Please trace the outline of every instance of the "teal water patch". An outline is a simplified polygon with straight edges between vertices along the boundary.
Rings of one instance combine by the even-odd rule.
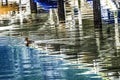
[[[82,64],[67,64],[69,61],[64,60],[64,55],[49,55],[47,52],[41,51],[37,49],[26,47],[24,44],[24,40],[22,39],[17,38],[13,37],[0,37],[0,56],[0,80],[101,80],[101,78],[96,78],[94,77],[99,75],[95,74],[86,75],[82,74],[82,73],[89,71],[91,71],[88,69],[78,68],[78,66],[82,66]],[[65,64],[67,65],[64,65]]]
[[[0,37],[0,46],[15,46],[16,45],[17,46],[24,45],[24,39],[15,37],[11,37],[7,36],[6,37],[2,36],[4,37]]]

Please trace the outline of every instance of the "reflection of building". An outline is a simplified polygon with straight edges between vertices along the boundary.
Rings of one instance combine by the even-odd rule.
[[[18,4],[14,1],[2,0],[0,0],[0,14],[6,14],[10,11],[17,11],[18,9]]]
[[[27,1],[23,0],[18,1],[14,0],[13,1],[5,0],[0,0],[0,14],[6,14],[10,11],[16,11],[20,10],[18,9],[21,5],[22,10],[24,10],[27,14],[36,13],[37,13],[37,6],[35,2],[32,1],[34,0],[25,0]]]
[[[21,0],[21,4],[22,10],[24,10],[26,13],[28,15],[32,13],[37,13],[37,4],[32,0]],[[19,3],[20,3],[20,2],[19,1]]]

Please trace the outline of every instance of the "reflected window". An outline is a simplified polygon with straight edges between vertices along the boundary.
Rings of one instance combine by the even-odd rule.
[[[8,0],[1,0],[2,4],[2,6],[7,6],[8,4]]]

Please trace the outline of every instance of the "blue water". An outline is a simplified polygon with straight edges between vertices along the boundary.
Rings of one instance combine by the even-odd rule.
[[[99,77],[96,77],[100,75],[94,73],[84,74],[83,73],[91,71],[89,68],[82,68],[83,64],[71,64],[70,61],[64,59],[65,55],[49,55],[48,52],[37,50],[39,49],[30,48],[25,46],[24,44],[24,40],[20,38],[12,37],[0,37],[0,80],[103,80]]]

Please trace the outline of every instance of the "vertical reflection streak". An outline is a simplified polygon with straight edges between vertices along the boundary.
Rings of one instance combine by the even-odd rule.
[[[117,11],[115,11],[114,14],[115,28],[115,44],[117,49],[119,49],[120,45],[119,37],[119,33],[118,20],[117,16],[118,17],[117,15]]]

